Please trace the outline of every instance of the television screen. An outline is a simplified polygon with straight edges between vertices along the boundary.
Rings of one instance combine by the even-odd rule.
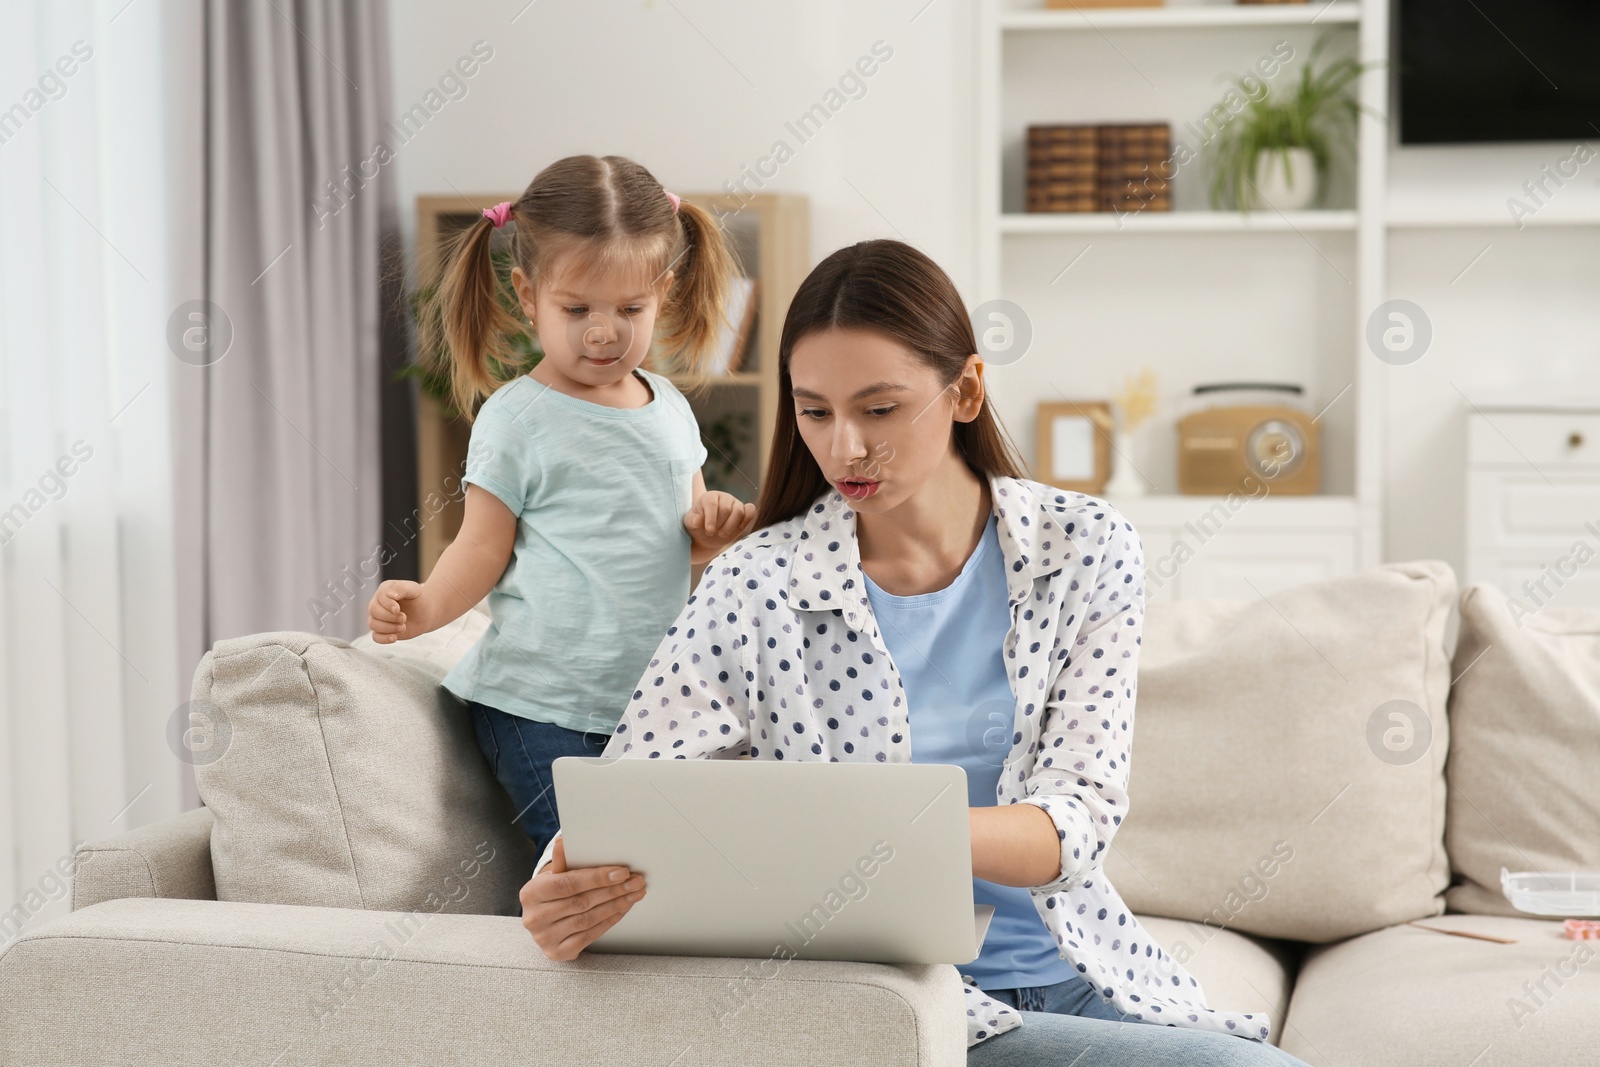
[[[1399,0],[1397,55],[1401,144],[1561,140],[1600,140],[1600,4],[1594,0]]]

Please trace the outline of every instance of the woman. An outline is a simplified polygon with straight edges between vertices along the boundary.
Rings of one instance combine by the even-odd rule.
[[[713,559],[634,693],[604,754],[653,758],[710,757],[957,763],[968,772],[974,896],[997,907],[979,959],[963,969],[971,1064],[1068,1064],[1092,1046],[1096,1063],[1300,1064],[1268,1044],[1265,1016],[1210,1009],[1193,976],[1152,942],[1104,876],[1101,862],[1124,812],[1144,593],[1140,542],[1131,527],[1105,502],[1029,481],[988,405],[972,327],[955,287],[933,261],[900,242],[870,240],[832,254],[800,286],[786,317],[780,349],[781,406],[755,531]],[[521,893],[525,925],[550,959],[570,960],[613,925],[644,895],[643,879],[620,867],[568,870],[558,837]]]

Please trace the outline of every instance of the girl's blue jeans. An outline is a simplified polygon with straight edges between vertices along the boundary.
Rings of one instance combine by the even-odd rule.
[[[1075,976],[1051,986],[996,990],[985,987],[984,993],[1021,1011],[1024,1025],[971,1047],[966,1060],[970,1067],[1084,1067],[1091,1063],[1098,1067],[1309,1067],[1302,1061],[1266,1043],[1232,1035],[1127,1020],[1081,976]]]
[[[494,774],[513,802],[517,824],[533,845],[535,862],[559,828],[560,822],[551,772],[552,761],[561,756],[600,756],[610,738],[610,733],[587,733],[517,716],[475,701],[469,704],[479,746]]]

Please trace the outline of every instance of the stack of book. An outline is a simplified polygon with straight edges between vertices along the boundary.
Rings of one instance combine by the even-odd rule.
[[[1148,210],[1171,211],[1171,179],[1175,173],[1172,158],[1170,125],[1164,123],[1102,125],[1097,128],[1097,175],[1101,210],[1123,213]]]
[[[1033,125],[1027,129],[1027,185],[1026,208],[1028,212],[1087,212],[1100,210],[1096,163],[1097,157],[1096,128],[1091,125]]]
[[[1027,212],[1171,211],[1171,181],[1176,169],[1172,158],[1170,125],[1164,123],[1135,124],[1062,124],[1029,126],[1027,132]]]

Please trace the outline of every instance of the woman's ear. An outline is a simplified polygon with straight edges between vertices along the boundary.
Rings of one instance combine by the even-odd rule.
[[[535,322],[537,301],[534,287],[529,279],[519,266],[514,266],[511,273],[512,284],[524,313],[531,324]]]
[[[954,383],[956,394],[953,416],[956,421],[969,422],[975,419],[981,410],[985,394],[985,386],[983,380],[984,363],[976,352],[968,356],[965,365]]]

